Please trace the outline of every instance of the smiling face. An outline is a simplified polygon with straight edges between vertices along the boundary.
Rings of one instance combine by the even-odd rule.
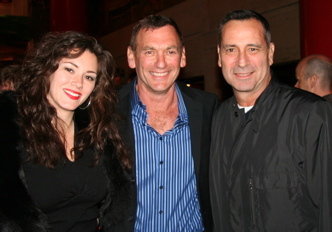
[[[59,63],[58,69],[50,76],[50,89],[47,98],[50,103],[56,110],[59,117],[59,114],[68,113],[73,114],[74,110],[83,103],[89,97],[93,90],[95,86],[97,74],[98,65],[97,58],[94,54],[87,50],[86,49],[79,57],[75,58],[62,58]]]
[[[273,62],[274,45],[271,43],[267,46],[264,35],[264,29],[261,23],[255,19],[250,19],[246,20],[232,20],[226,23],[221,31],[222,39],[220,46],[218,46],[218,53],[219,55],[218,64],[222,69],[225,80],[232,86],[235,96],[245,96],[255,101],[267,86],[271,78],[270,71],[270,66]],[[252,101],[249,105],[253,105]]]
[[[136,68],[138,78],[137,82],[138,88],[142,91],[154,94],[162,94],[168,92],[174,85],[174,83],[180,72],[180,68],[186,66],[185,50],[182,45],[174,27],[168,25],[155,29],[142,29],[138,34],[136,40],[136,48],[134,52],[129,46],[127,53],[128,57],[128,63],[130,68]]]

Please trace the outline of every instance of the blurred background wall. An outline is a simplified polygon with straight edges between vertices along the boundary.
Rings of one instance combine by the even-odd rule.
[[[182,70],[180,80],[198,88],[215,93],[224,98],[231,94],[229,89],[222,79],[220,70],[217,66],[217,55],[216,51],[218,23],[223,16],[231,10],[244,8],[256,10],[269,20],[271,25],[272,39],[276,46],[274,64],[272,68],[274,76],[283,82],[293,86],[295,79],[294,69],[297,63],[302,56],[319,53],[332,57],[332,32],[330,24],[332,20],[332,0],[327,0],[0,0],[0,67],[20,59],[34,42],[45,32],[51,31],[77,30],[96,36],[103,46],[111,52],[116,60],[118,67],[117,78],[119,85],[127,82],[136,74],[127,67],[126,52],[132,27],[137,20],[149,14],[161,14],[171,17],[176,21],[183,32],[187,56],[187,67]]]

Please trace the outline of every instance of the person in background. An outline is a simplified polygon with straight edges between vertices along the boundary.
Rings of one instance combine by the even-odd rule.
[[[106,210],[110,205],[113,177],[111,168],[115,165],[111,160],[118,160],[117,164],[126,167],[130,166],[128,156],[116,126],[114,113],[116,98],[116,93],[113,89],[112,81],[114,66],[113,59],[110,53],[104,50],[93,37],[74,32],[49,33],[44,36],[39,44],[25,59],[21,68],[21,80],[16,92],[9,95],[4,93],[0,97],[0,204],[0,231],[27,231],[38,232],[42,231],[59,232],[95,232],[103,227],[103,217]],[[88,115],[88,117],[79,116],[79,113]]]
[[[219,28],[218,63],[222,70],[223,75],[228,84],[232,86],[234,96],[222,103],[214,117],[212,126],[210,180],[212,209],[215,232],[225,231],[241,232],[246,231],[264,231],[268,232],[283,231],[308,231],[323,232],[332,231],[332,114],[332,104],[317,96],[295,88],[277,83],[271,76],[270,68],[272,64],[275,47],[271,40],[271,35],[268,21],[261,15],[254,11],[248,10],[236,10],[227,14],[222,21]]]
[[[15,90],[15,89],[18,84],[20,76],[19,72],[20,70],[20,66],[16,64],[14,64],[2,68],[0,71],[0,92],[7,91]]]
[[[182,68],[186,66],[186,55],[181,32],[175,22],[168,17],[156,15],[150,15],[139,21],[133,28],[130,43],[127,52],[127,56],[129,67],[136,70],[137,76],[131,83],[121,89],[119,95],[119,111],[123,114],[124,120],[120,128],[132,153],[134,167],[132,172],[127,173],[127,188],[130,195],[123,200],[114,200],[122,203],[113,208],[115,217],[119,213],[120,209],[125,210],[118,218],[118,222],[113,225],[114,232],[137,231],[151,232],[174,231],[180,232],[187,231],[211,231],[211,218],[208,173],[210,146],[210,135],[212,115],[218,103],[217,97],[213,94],[184,86],[176,82]],[[118,190],[121,197],[125,191]]]
[[[296,68],[296,75],[297,81],[295,87],[311,92],[317,95],[322,97],[331,102],[332,102],[332,64],[331,60],[327,57],[322,55],[311,55],[302,59],[298,64]]]

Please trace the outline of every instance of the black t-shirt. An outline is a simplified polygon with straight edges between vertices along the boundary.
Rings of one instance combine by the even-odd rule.
[[[23,166],[27,183],[28,190],[32,198],[38,207],[47,215],[49,224],[52,232],[95,232],[97,227],[97,218],[99,215],[99,209],[101,201],[105,198],[107,190],[107,180],[100,164],[93,166],[93,159],[91,151],[85,151],[82,157],[73,162],[68,160],[52,169],[30,162],[25,162]]]

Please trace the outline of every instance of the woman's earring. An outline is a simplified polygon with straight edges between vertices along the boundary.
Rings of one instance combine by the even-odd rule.
[[[78,108],[82,110],[84,110],[88,108],[90,106],[91,102],[91,98],[89,95],[89,100],[87,104],[85,104],[87,105],[83,107],[79,106]]]

